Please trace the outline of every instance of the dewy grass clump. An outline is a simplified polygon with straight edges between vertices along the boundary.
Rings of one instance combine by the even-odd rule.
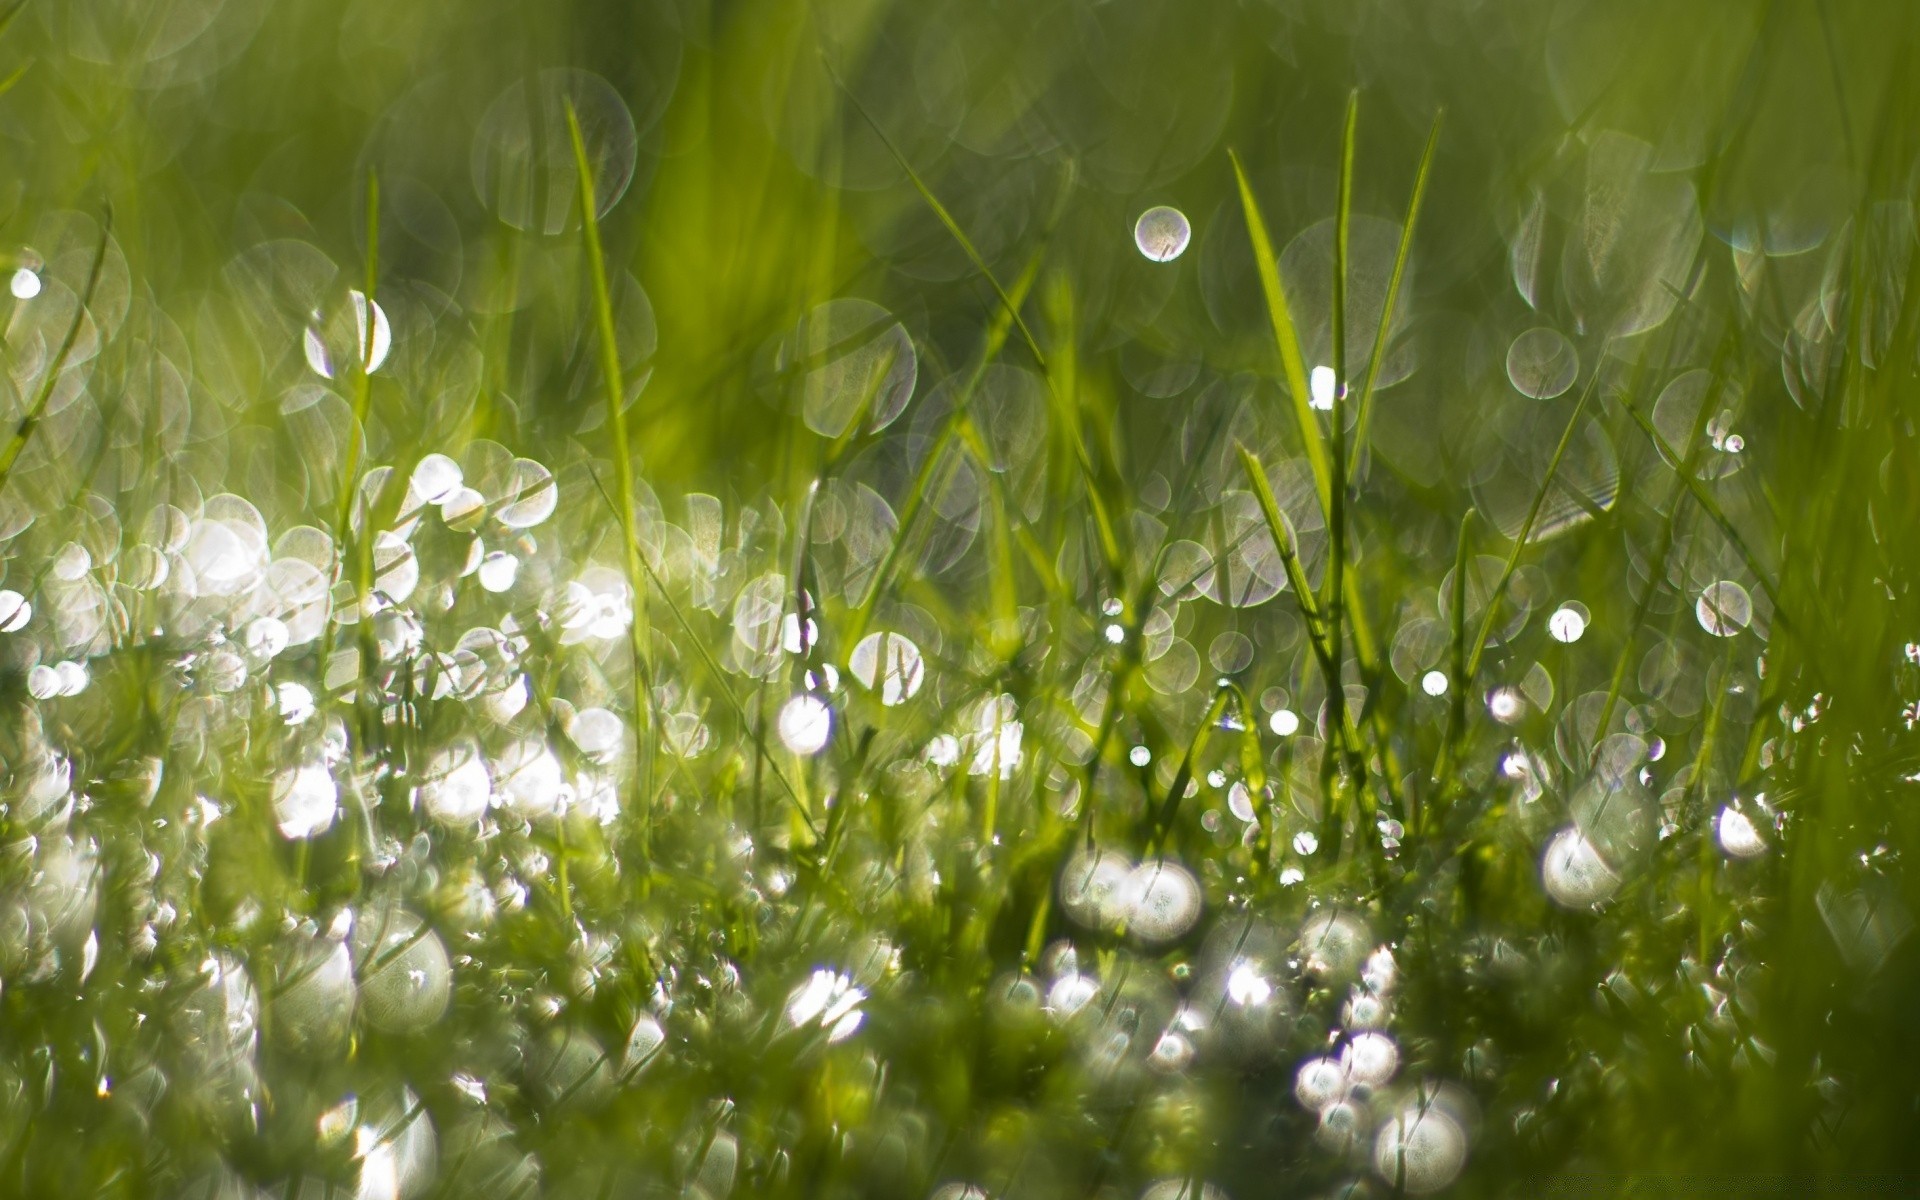
[[[1904,1190],[1916,1105],[1914,782],[1920,775],[1914,392],[1920,354],[1912,13],[1901,5],[1141,4],[180,4],[16,3],[0,19],[0,269],[0,1194],[125,1197],[734,1196],[1249,1200],[1253,1197]]]

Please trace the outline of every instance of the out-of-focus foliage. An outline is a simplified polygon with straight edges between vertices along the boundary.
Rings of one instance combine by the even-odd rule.
[[[1916,62],[1920,12],[1898,1],[1392,0],[762,1],[28,0],[0,31],[0,949],[0,1194],[133,1197],[726,1196],[1034,1198],[1609,1194],[1678,1179],[1734,1192],[1904,1181],[1920,1099],[1913,850],[1920,711]]]

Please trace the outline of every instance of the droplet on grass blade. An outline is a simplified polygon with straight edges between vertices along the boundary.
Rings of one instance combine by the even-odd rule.
[[[1748,626],[1752,618],[1752,599],[1746,589],[1736,582],[1722,580],[1709,585],[1701,594],[1696,605],[1696,617],[1702,628],[1716,637],[1733,637]]]
[[[1622,881],[1578,828],[1569,827],[1560,831],[1550,841],[1542,857],[1541,872],[1543,886],[1553,900],[1569,908],[1590,907],[1607,899],[1618,889]]]
[[[1382,1127],[1374,1143],[1373,1165],[1376,1172],[1392,1185],[1415,1196],[1443,1189],[1457,1177],[1467,1157],[1467,1135],[1454,1115],[1441,1106],[1411,1099]]]
[[[902,634],[882,632],[867,635],[855,647],[849,659],[849,669],[868,690],[878,690],[883,705],[895,707],[918,693],[924,680],[924,662],[918,646]]]
[[[33,299],[39,295],[42,289],[41,277],[29,267],[20,267],[11,275],[9,287],[11,293],[16,299],[24,301]]]

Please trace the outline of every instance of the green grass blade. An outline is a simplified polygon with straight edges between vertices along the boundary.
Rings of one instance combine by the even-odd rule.
[[[1489,597],[1462,676],[1456,681],[1462,690],[1471,684],[1477,674],[1485,648],[1497,618],[1499,606],[1555,480],[1558,470],[1576,432],[1587,405],[1597,387],[1600,372],[1597,368],[1575,405],[1520,530],[1514,540],[1500,577]]]
[[[1695,476],[1689,474],[1679,477],[1682,483],[1700,506],[1722,531],[1740,554],[1760,586],[1774,603],[1777,614],[1781,615],[1777,590],[1755,554],[1712,495]],[[1668,463],[1679,461],[1682,456],[1664,438],[1637,406],[1623,399],[1622,406]]]
[[[1414,184],[1387,289],[1379,325],[1360,399],[1360,406],[1352,453],[1356,459],[1366,452],[1377,383],[1388,348],[1389,335],[1427,187],[1444,114],[1443,109],[1435,115],[1416,173]]]
[[[1357,128],[1358,89],[1350,92],[1343,124],[1337,194],[1331,318],[1335,378],[1331,436],[1332,477],[1329,515],[1330,551],[1324,586],[1328,650],[1334,670],[1328,681],[1328,703],[1335,728],[1344,729],[1347,724],[1346,694],[1340,668],[1344,658],[1343,609],[1346,605],[1346,516],[1348,485],[1345,445],[1346,349],[1346,303],[1348,282],[1353,169]],[[1356,780],[1363,774],[1356,749],[1349,745],[1348,776]]]
[[[1230,153],[1255,261],[1285,379],[1292,398],[1294,413],[1311,468],[1323,514],[1332,512],[1332,483],[1328,456],[1318,421],[1310,405],[1309,383],[1272,243],[1238,154]]]
[[[1038,364],[1044,369],[1047,360],[1035,337],[1020,314],[1017,301],[998,280],[965,232],[869,111],[846,84],[823,52],[821,62],[838,87],[906,174],[910,182],[935,216],[954,238],[971,263],[993,289],[1011,320],[1018,329]]]
[[[648,650],[649,636],[646,617],[646,590],[635,525],[632,457],[625,413],[623,375],[616,338],[610,290],[596,209],[594,180],[577,114],[569,99],[564,110],[578,179],[577,192],[599,344],[608,423],[612,433],[617,509],[625,551],[625,572],[632,598],[632,616],[629,628],[633,673],[633,714],[642,806],[638,816],[640,840],[644,854],[650,838],[651,800],[645,784],[651,767],[651,666]]]
[[[97,287],[105,259],[113,222],[112,208],[108,207],[104,213],[100,235],[89,270],[87,281],[79,298],[74,314],[57,352],[48,363],[39,388],[4,449],[0,451],[0,490],[4,488],[19,457],[33,436],[77,339]]]

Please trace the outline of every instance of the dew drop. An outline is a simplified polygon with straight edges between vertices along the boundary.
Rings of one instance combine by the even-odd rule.
[[[1723,580],[1709,585],[1701,594],[1696,606],[1696,617],[1702,628],[1712,635],[1720,637],[1733,637],[1748,626],[1752,617],[1752,600],[1746,589],[1736,582]]]
[[[1589,618],[1584,606],[1572,602],[1555,610],[1548,619],[1548,632],[1553,639],[1564,644],[1570,644],[1581,639],[1587,627]]]
[[[1191,235],[1190,223],[1183,213],[1173,207],[1157,206],[1142,212],[1135,225],[1134,238],[1140,253],[1151,261],[1164,263],[1179,258],[1187,248]]]
[[[1511,344],[1506,359],[1508,377],[1514,388],[1522,394],[1535,399],[1552,399],[1565,393],[1577,379],[1579,363],[1577,350],[1566,337],[1554,329],[1539,327],[1522,332]]]
[[[14,272],[10,280],[10,292],[18,300],[31,300],[39,295],[43,286],[40,276],[30,268],[21,267]]]
[[[829,706],[817,696],[802,694],[793,697],[785,703],[778,716],[777,725],[779,735],[784,745],[795,754],[806,755],[818,754],[825,746],[831,730],[832,716]]]

